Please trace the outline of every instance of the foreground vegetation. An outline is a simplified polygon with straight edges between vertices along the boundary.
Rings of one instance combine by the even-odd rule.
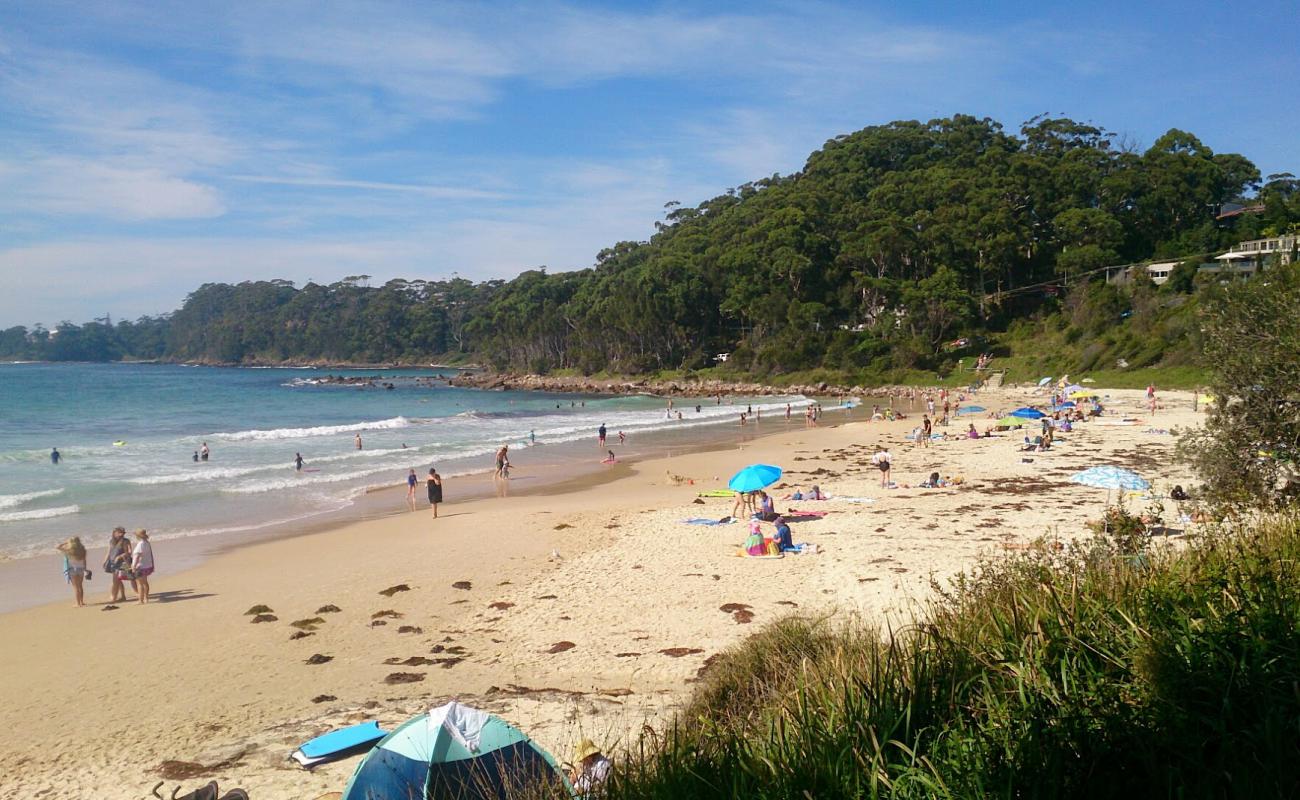
[[[553,274],[533,268],[508,281],[398,280],[371,287],[365,276],[299,287],[282,280],[202,285],[171,317],[112,324],[108,319],[47,330],[0,330],[0,358],[76,359],[159,358],[230,363],[295,361],[412,362],[472,360],[515,371],[643,374],[662,370],[693,371],[712,367],[715,353],[729,352],[728,370],[771,381],[793,372],[818,369],[845,376],[844,382],[878,382],[903,373],[950,376],[959,361],[991,348],[1028,373],[1150,367],[1181,367],[1196,350],[1186,334],[1198,294],[1196,266],[1208,253],[1300,223],[1300,184],[1291,175],[1262,176],[1242,155],[1213,152],[1188,131],[1171,130],[1142,152],[1114,145],[1114,136],[1098,127],[1058,118],[1034,118],[1012,134],[990,118],[958,117],[873,126],[829,141],[796,174],[758,179],[691,208],[672,203],[649,241],[617,243],[597,254],[592,268]],[[1107,265],[1195,255],[1158,290],[1149,285],[1122,292],[1106,285],[1097,270]],[[1258,198],[1262,211],[1217,219],[1222,203]]]
[[[796,617],[774,624],[712,664],[675,728],[648,739],[618,766],[608,798],[1107,797],[1287,797],[1300,788],[1300,569],[1300,519],[1290,515],[1232,532],[1205,533],[1180,554],[1133,553],[1106,539],[1064,551],[1046,548],[988,563],[937,595],[916,623],[898,631]]]

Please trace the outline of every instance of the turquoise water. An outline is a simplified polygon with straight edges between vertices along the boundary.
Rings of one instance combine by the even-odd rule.
[[[606,423],[613,443],[618,429],[638,438],[736,421],[736,406],[676,402],[684,418],[668,417],[663,399],[648,397],[601,397],[457,389],[437,379],[438,370],[337,370],[197,367],[147,364],[0,364],[0,558],[47,554],[56,543],[74,534],[96,544],[115,526],[149,529],[155,538],[218,534],[289,524],[346,509],[372,488],[403,483],[409,468],[422,478],[433,464],[445,478],[491,470],[496,449],[507,442],[514,452],[536,440],[551,459],[581,449],[588,459],[598,425]],[[374,385],[339,385],[320,381],[327,374],[378,378]],[[753,406],[774,417],[784,410],[787,398],[764,398]],[[191,460],[205,441],[212,453],[206,463]],[[306,470],[295,471],[294,454],[302,453]],[[57,466],[48,457],[53,446],[64,456]],[[364,449],[355,449],[355,435],[361,435]]]

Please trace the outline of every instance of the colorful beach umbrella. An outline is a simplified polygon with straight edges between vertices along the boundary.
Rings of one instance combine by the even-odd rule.
[[[983,413],[987,410],[983,407],[977,406],[966,406],[960,408],[956,411],[956,415],[959,416],[971,414]]]
[[[751,492],[760,490],[778,481],[782,475],[782,469],[777,466],[761,464],[755,464],[743,468],[730,479],[728,485],[733,491],[742,492]]]
[[[1133,471],[1112,466],[1099,466],[1082,471],[1071,476],[1069,481],[1097,488],[1129,490],[1147,490],[1152,486],[1149,482]]]
[[[1093,391],[1083,390],[1079,391],[1075,391],[1068,396],[1073,399],[1086,399],[1099,397],[1097,393]]]
[[[1010,412],[1009,416],[1018,417],[1025,419],[1032,420],[1040,419],[1048,415],[1041,411],[1028,407],[1022,407]]]
[[[1013,416],[1007,416],[1000,419],[996,422],[996,426],[1003,427],[1020,427],[1025,425],[1029,422],[1025,418]]]

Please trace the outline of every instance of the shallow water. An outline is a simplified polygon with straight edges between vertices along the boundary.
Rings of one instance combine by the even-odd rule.
[[[677,400],[683,420],[667,415],[664,399],[644,396],[604,397],[458,389],[436,378],[451,370],[329,370],[273,368],[220,368],[146,364],[0,364],[0,559],[47,554],[57,542],[76,534],[94,549],[113,527],[148,528],[155,540],[291,526],[351,508],[373,488],[401,484],[410,468],[422,479],[433,464],[445,478],[492,470],[496,448],[509,443],[517,461],[591,461],[597,426],[607,424],[611,449],[619,450],[617,432],[622,429],[634,441],[688,441],[736,422],[738,406],[751,405],[773,420],[784,411],[787,400],[802,408],[803,398],[735,399],[735,405]],[[326,374],[377,378],[373,385],[345,385],[320,382]],[[194,462],[193,455],[206,442],[211,452],[208,462]],[[63,454],[61,464],[50,463],[51,447]],[[295,453],[302,453],[305,470],[294,470]]]

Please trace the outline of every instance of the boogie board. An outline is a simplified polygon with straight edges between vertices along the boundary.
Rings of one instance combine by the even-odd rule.
[[[309,769],[319,764],[368,750],[389,733],[380,729],[377,722],[369,721],[330,732],[314,738],[300,746],[290,757],[304,767]]]

